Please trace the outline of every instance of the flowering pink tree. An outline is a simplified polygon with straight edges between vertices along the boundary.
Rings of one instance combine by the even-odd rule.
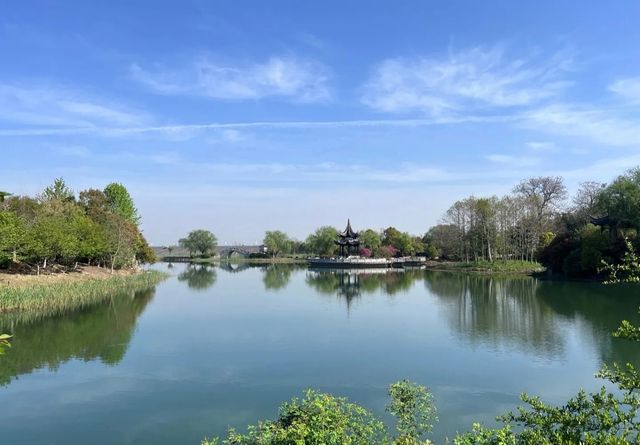
[[[386,246],[382,246],[379,250],[380,256],[387,258],[396,257],[399,251],[399,250],[393,246],[387,245]]]
[[[368,258],[372,256],[372,252],[371,249],[364,247],[362,248],[360,248],[359,253],[360,256]]]

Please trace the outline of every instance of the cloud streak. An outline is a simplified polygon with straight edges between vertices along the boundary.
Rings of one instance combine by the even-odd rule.
[[[188,95],[227,100],[253,100],[271,97],[280,97],[302,102],[320,102],[329,99],[331,95],[327,84],[329,78],[328,69],[320,62],[288,57],[273,56],[263,63],[239,65],[222,64],[205,57],[201,57],[193,62],[188,68],[183,70],[163,69],[150,70],[135,63],[130,66],[131,77],[154,92],[167,95]]]
[[[640,147],[640,125],[637,119],[631,119],[620,116],[617,110],[598,108],[592,106],[577,104],[566,104],[558,103],[532,110],[525,114],[523,121],[526,126],[540,131],[589,139],[607,146],[632,147]]]
[[[181,135],[186,138],[196,132],[210,130],[233,130],[254,128],[273,129],[353,128],[364,127],[418,127],[467,123],[501,123],[517,121],[519,116],[488,115],[484,116],[469,116],[414,119],[370,119],[348,120],[312,121],[266,121],[221,123],[216,122],[201,124],[175,124],[151,126],[114,127],[105,126],[101,127],[89,126],[70,128],[28,128],[0,129],[0,137],[25,136],[83,135],[99,135],[116,137],[148,133],[159,133]]]
[[[426,57],[416,58],[395,58],[385,60],[375,68],[369,82],[365,85],[362,102],[375,110],[386,112],[404,112],[419,111],[434,116],[439,116],[488,108],[527,106],[555,96],[571,83],[562,78],[572,62],[567,55],[560,53],[554,55],[547,60],[508,59],[503,48],[499,46],[487,48],[481,46],[450,54],[445,58]]]
[[[67,88],[5,84],[0,84],[0,123],[4,123],[33,126],[70,127],[123,126],[132,126],[149,124],[152,120],[146,113],[133,110],[120,104],[94,97],[81,91]]]

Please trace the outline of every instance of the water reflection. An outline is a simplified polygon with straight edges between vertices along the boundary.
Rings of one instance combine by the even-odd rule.
[[[610,287],[592,283],[545,282],[528,277],[497,277],[417,270],[300,271],[296,265],[223,264],[218,267],[175,264],[175,277],[159,287],[152,304],[153,292],[117,296],[107,304],[47,320],[0,317],[0,329],[16,334],[13,346],[0,361],[0,398],[10,408],[0,420],[4,442],[20,445],[51,442],[68,444],[95,443],[106,445],[152,441],[157,445],[184,442],[197,443],[207,434],[223,434],[228,426],[242,427],[261,418],[273,417],[273,408],[308,386],[348,396],[383,415],[385,386],[390,382],[407,377],[433,387],[443,419],[433,437],[440,443],[475,420],[490,423],[496,414],[514,409],[519,391],[526,390],[554,403],[570,397],[580,386],[592,391],[602,383],[592,379],[602,360],[625,362],[640,355],[638,345],[611,338],[610,333],[623,318],[635,317],[640,298],[637,287]],[[38,369],[31,378],[14,378]],[[75,359],[97,362],[86,366]],[[345,307],[353,316],[345,317]]]
[[[596,344],[602,362],[610,363],[614,362],[623,363],[629,361],[637,365],[640,364],[640,349],[636,343],[621,339],[613,338],[611,334],[619,325],[621,320],[626,319],[635,324],[640,324],[640,317],[637,312],[640,305],[640,293],[635,285],[622,285],[608,286],[591,283],[551,282],[543,282],[538,286],[537,297],[557,314],[568,320],[577,321],[582,327],[584,332],[591,337],[591,341]]]
[[[292,264],[273,264],[264,268],[263,282],[266,290],[280,290],[286,288],[290,281],[293,272],[297,267]]]
[[[198,291],[202,291],[206,290],[214,285],[217,279],[217,273],[215,267],[207,265],[189,264],[184,271],[179,274],[177,278],[179,282],[185,282],[189,288]]]
[[[552,309],[544,301],[537,297],[539,285],[538,280],[526,276],[506,278],[467,274],[427,271],[425,275],[425,285],[429,292],[440,300],[450,326],[459,338],[473,345],[481,343],[497,349],[505,346],[526,350],[534,350],[538,353],[548,357],[557,357],[563,354],[565,338]]]
[[[416,281],[422,280],[427,291],[436,298],[450,328],[457,338],[472,346],[483,345],[495,350],[504,348],[525,351],[549,359],[564,357],[570,336],[566,329],[572,321],[579,320],[578,328],[584,330],[597,347],[602,362],[640,362],[639,345],[611,337],[611,333],[624,318],[640,324],[637,312],[640,302],[640,295],[633,286],[606,286],[594,283],[558,282],[546,282],[527,276],[496,277],[492,276],[434,271],[408,270],[374,270],[309,270],[306,275],[306,284],[321,294],[334,295],[345,302],[348,310],[365,294],[380,292],[389,296],[409,290]]]
[[[237,263],[226,261],[224,261],[219,264],[219,268],[227,272],[234,273],[238,273],[253,267],[250,263]]]
[[[324,269],[320,270],[310,270],[306,276],[306,284],[321,294],[334,295],[346,302],[349,310],[354,300],[358,299],[364,294],[370,294],[380,290],[387,295],[393,295],[399,292],[408,290],[415,281],[423,278],[423,272],[419,270],[359,269],[350,270],[337,269]]]
[[[30,320],[26,317],[17,318],[7,314],[0,316],[0,331],[13,334],[12,347],[0,359],[0,385],[7,385],[14,377],[45,367],[53,371],[61,364],[75,358],[86,361],[99,360],[108,365],[114,365],[120,362],[124,356],[132,336],[137,319],[155,295],[155,287],[143,291],[118,294],[105,303],[62,316]]]

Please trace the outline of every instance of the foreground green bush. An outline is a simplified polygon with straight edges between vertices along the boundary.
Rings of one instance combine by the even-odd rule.
[[[419,440],[421,436],[432,429],[431,421],[437,420],[429,392],[423,387],[405,380],[391,385],[389,392],[392,401],[387,409],[398,421],[398,436],[392,439],[383,422],[366,409],[343,398],[308,390],[302,400],[295,399],[281,406],[278,419],[274,421],[264,421],[249,427],[246,434],[239,433],[232,429],[223,443],[230,445],[361,445],[375,444],[427,445],[432,442]],[[214,445],[219,443],[218,439],[204,440],[201,445]]]
[[[282,405],[278,419],[274,421],[264,421],[249,427],[246,434],[241,434],[232,429],[222,444],[229,445],[408,445],[432,444],[423,436],[432,430],[432,422],[436,420],[435,410],[430,393],[422,386],[404,380],[390,385],[389,394],[391,401],[386,410],[396,418],[396,436],[391,436],[381,420],[362,407],[331,395],[308,390],[301,401],[295,399]],[[488,429],[478,424],[473,425],[471,431],[457,435],[453,440],[453,445],[631,445],[640,443],[640,399],[637,394],[640,387],[640,374],[630,363],[623,368],[617,365],[603,368],[597,376],[615,384],[620,390],[616,393],[608,392],[605,387],[595,393],[580,392],[560,407],[547,405],[538,398],[523,394],[521,397],[526,406],[498,418],[505,426],[495,429]],[[613,336],[639,342],[640,329],[625,320]],[[215,445],[220,443],[218,439],[204,441],[201,445]]]

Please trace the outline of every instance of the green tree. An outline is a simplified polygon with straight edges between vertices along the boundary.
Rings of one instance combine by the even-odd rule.
[[[635,168],[620,176],[598,194],[597,199],[597,207],[601,210],[603,214],[608,215],[611,227],[615,229],[625,229],[629,228],[640,229],[640,168]]]
[[[333,255],[336,251],[336,246],[335,242],[338,238],[339,231],[335,228],[330,226],[324,226],[319,228],[304,241],[308,247],[308,251],[320,255]]]
[[[30,232],[35,245],[39,250],[39,255],[45,269],[49,262],[57,262],[66,264],[76,259],[79,253],[79,243],[77,234],[75,228],[75,223],[78,216],[73,207],[67,208],[60,210],[52,208],[43,207],[38,214],[35,224],[32,227]]]
[[[602,270],[608,274],[607,284],[626,282],[629,283],[640,283],[640,257],[636,252],[632,243],[629,239],[625,239],[625,252],[619,263],[609,263],[604,260],[601,260]]]
[[[140,217],[132,199],[128,191],[125,186],[119,183],[110,183],[104,190],[104,194],[106,198],[107,204],[112,212],[122,217],[137,226],[140,224]]]
[[[7,192],[1,191],[0,192],[0,203],[4,202],[6,197],[11,196],[11,194]]]
[[[89,263],[93,260],[104,257],[108,250],[108,238],[105,232],[105,227],[83,214],[82,217],[77,218],[74,225],[78,240],[78,255],[80,259]]]
[[[377,255],[382,243],[380,234],[376,231],[372,229],[367,229],[360,232],[359,237],[362,247],[366,248],[371,250],[374,256]]]
[[[107,254],[112,274],[115,268],[124,268],[131,267],[135,265],[139,232],[133,223],[116,214],[108,213],[105,218],[104,224],[107,243]]]
[[[187,237],[179,240],[179,244],[180,246],[189,250],[191,256],[198,252],[202,255],[206,255],[216,250],[217,244],[217,238],[212,232],[202,229],[190,231]]]
[[[286,233],[276,230],[274,231],[267,231],[264,238],[263,243],[267,248],[272,257],[276,257],[282,253],[286,254],[291,252],[293,245],[291,240]]]
[[[432,431],[433,427],[433,422],[437,421],[436,411],[433,402],[432,396],[425,387],[418,385],[407,380],[402,380],[391,385],[388,392],[391,401],[386,410],[395,417],[397,421],[396,429],[399,435],[397,441],[400,443],[416,443],[425,434]]]
[[[74,200],[74,196],[73,192],[66,184],[63,178],[57,178],[52,185],[45,188],[41,195],[41,199],[44,201],[53,201],[55,200],[63,202],[70,202]]]
[[[10,211],[0,211],[0,257],[2,254],[9,255],[15,263],[18,259],[18,252],[24,244],[26,240],[26,227],[23,220],[14,212]]]
[[[13,197],[4,202],[0,211],[0,256],[5,264],[10,255],[14,261],[20,261],[46,268],[49,263],[68,265],[81,262],[110,264],[112,268],[136,266],[138,262],[153,262],[156,256],[135,224],[120,215],[109,203],[106,194],[101,191],[93,189],[81,191],[77,203],[72,192],[62,179],[57,180],[43,191],[37,199],[26,197]]]
[[[108,202],[107,197],[103,191],[95,189],[87,189],[79,193],[79,204],[90,218],[97,222],[103,219],[106,213],[111,212],[111,208]]]
[[[388,246],[392,246],[399,250],[401,250],[399,246],[401,243],[402,232],[394,227],[389,227],[384,229],[382,233],[382,244]]]
[[[389,227],[383,231],[382,240],[382,245],[393,247],[404,255],[409,255],[415,253],[418,249],[421,246],[415,242],[413,237],[408,232],[401,232],[394,227]]]

